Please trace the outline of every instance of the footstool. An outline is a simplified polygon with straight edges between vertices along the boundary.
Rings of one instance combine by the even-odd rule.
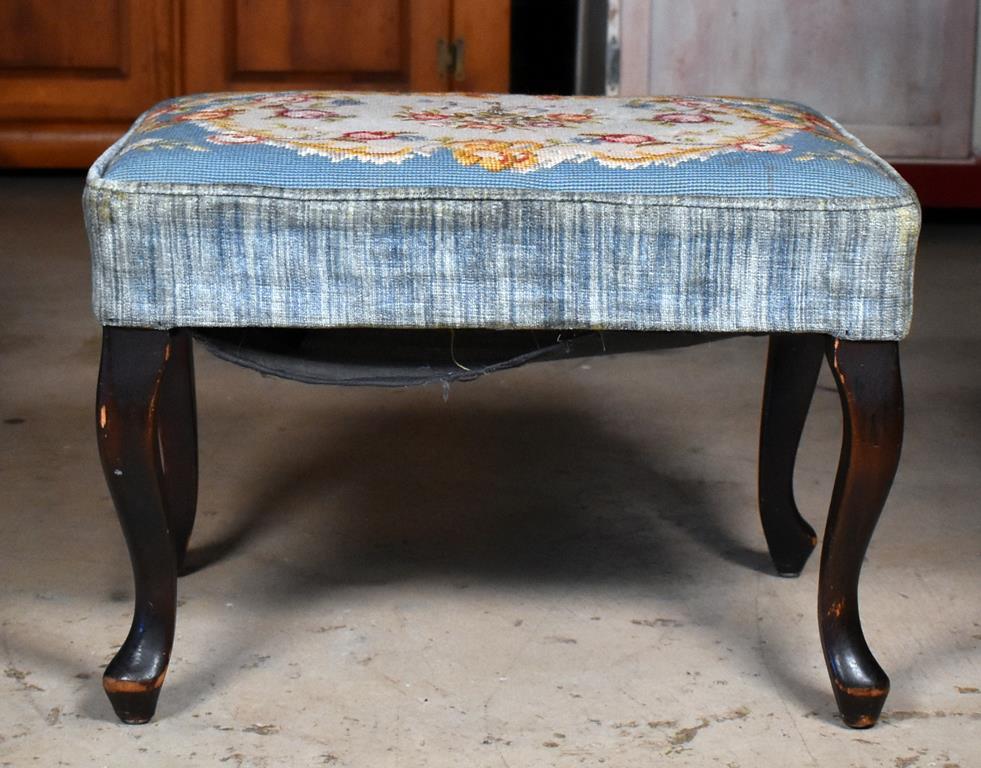
[[[196,513],[197,465],[192,336],[201,337],[219,354],[268,373],[346,384],[409,383],[467,378],[536,359],[657,345],[667,332],[695,335],[770,334],[759,454],[759,505],[768,549],[779,575],[799,574],[817,539],[795,506],[792,479],[797,448],[823,356],[837,382],[844,420],[843,441],[821,558],[818,597],[819,629],[834,695],[847,725],[872,726],[880,713],[890,683],[866,644],[859,619],[857,588],[862,560],[896,470],[902,438],[903,410],[897,342],[908,333],[920,209],[912,191],[891,168],[833,121],[802,105],[765,99],[685,97],[604,98],[469,94],[303,92],[205,94],[178,98],[154,106],[93,165],[83,204],[93,257],[94,310],[104,330],[97,404],[97,434],[102,463],[130,552],[135,580],[135,617],[125,642],[105,671],[104,686],[119,718],[133,724],[151,719],[170,658],[175,626],[176,586]]]

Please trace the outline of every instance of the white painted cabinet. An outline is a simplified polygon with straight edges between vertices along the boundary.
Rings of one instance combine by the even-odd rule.
[[[978,0],[611,0],[611,22],[620,30],[619,87],[620,94],[677,93],[780,97],[807,103],[839,119],[879,153],[893,159],[964,160],[975,154],[974,119]]]

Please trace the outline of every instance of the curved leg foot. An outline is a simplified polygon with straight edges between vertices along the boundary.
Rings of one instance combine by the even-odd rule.
[[[798,576],[816,544],[816,533],[798,512],[793,493],[793,477],[796,455],[824,353],[825,337],[817,334],[772,334],[770,339],[763,399],[759,455],[759,506],[762,524],[771,558],[780,576]]]
[[[132,625],[126,640],[104,673],[103,685],[118,717],[126,723],[145,723],[153,716],[160,688],[166,674],[174,636],[176,604],[176,558],[167,518],[159,449],[158,414],[162,383],[172,357],[175,334],[165,331],[108,327],[103,329],[103,347],[97,398],[97,433],[101,461],[130,553],[135,583],[135,607]]]
[[[875,725],[889,690],[889,679],[870,651],[863,634],[859,614],[857,590],[863,557],[892,483],[900,456],[903,428],[903,402],[897,342],[852,342],[829,338],[827,352],[841,398],[844,425],[841,455],[824,538],[819,579],[818,614],[822,645],[837,704],[846,724],[859,729]]]
[[[178,574],[183,565],[195,519],[198,483],[196,412],[191,333],[186,330],[173,331],[170,357],[161,383],[158,427],[165,508],[176,554]]]

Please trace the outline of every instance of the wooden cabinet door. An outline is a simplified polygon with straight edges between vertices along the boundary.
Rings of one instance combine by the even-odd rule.
[[[446,91],[449,77],[440,71],[437,42],[450,34],[451,0],[184,0],[182,19],[183,54],[182,91],[187,92],[226,90],[263,90],[313,88]]]
[[[457,47],[456,55],[462,56],[462,66],[450,74],[449,90],[460,91],[504,92],[509,90],[510,41],[511,5],[510,0],[454,0],[452,12],[452,40]]]
[[[0,4],[0,166],[54,167],[87,165],[148,106],[172,93],[172,29],[171,0],[3,0]]]
[[[0,167],[85,167],[126,129],[136,116],[159,100],[183,93],[228,90],[268,90],[309,88],[414,91],[506,91],[508,85],[510,0],[0,0]],[[453,54],[462,52],[462,62],[454,63]]]

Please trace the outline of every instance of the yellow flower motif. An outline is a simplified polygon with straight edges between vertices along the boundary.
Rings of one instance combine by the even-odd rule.
[[[507,170],[530,170],[539,166],[539,159],[536,152],[544,147],[543,143],[523,141],[498,141],[488,140],[450,142],[449,146],[456,161],[466,166],[477,165],[491,172]]]

